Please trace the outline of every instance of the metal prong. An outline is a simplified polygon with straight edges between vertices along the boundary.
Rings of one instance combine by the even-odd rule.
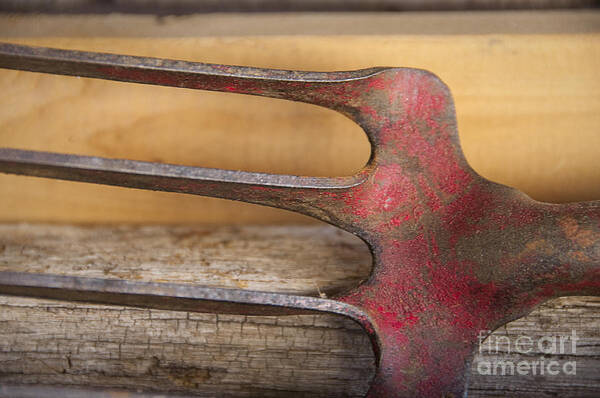
[[[341,72],[305,72],[222,65],[154,58],[26,46],[0,42],[0,68],[111,80],[196,89],[249,94],[308,102],[335,109],[336,97],[331,95],[326,102],[321,100],[328,96],[317,89],[357,81],[366,80],[389,68],[373,68],[361,70]]]
[[[235,200],[287,209],[303,213],[327,221],[329,216],[337,210],[323,193],[341,192],[359,184],[367,178],[369,168],[354,176],[335,178],[302,177],[195,167],[127,160],[20,150],[8,148],[0,148],[0,172],[23,175],[103,184],[152,190],[184,193]]]
[[[0,275],[0,294],[84,302],[184,311],[254,315],[278,315],[323,312],[345,315],[363,324],[368,318],[365,313],[353,306],[338,301],[314,297],[245,290],[208,287],[186,284],[145,282],[113,279],[106,279],[18,272],[2,271]]]

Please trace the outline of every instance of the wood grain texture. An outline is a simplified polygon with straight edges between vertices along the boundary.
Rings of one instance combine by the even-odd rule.
[[[203,396],[264,397],[358,397],[365,393],[374,371],[373,355],[366,335],[353,322],[341,317],[324,315],[313,316],[261,317],[204,314],[81,304],[0,296],[0,385],[40,383],[76,387],[86,385],[115,389],[167,391]],[[358,239],[328,226],[247,227],[88,227],[4,224],[0,226],[0,270],[9,270],[204,284],[215,286],[237,287],[236,279],[248,287],[319,294],[331,287],[350,287],[368,272],[369,254]],[[574,329],[579,339],[575,353],[548,355],[535,348],[526,356],[509,353],[507,344],[500,344],[497,352],[484,352],[475,359],[469,393],[474,397],[510,396],[515,397],[597,397],[600,391],[600,298],[574,297],[555,300],[542,306],[527,317],[510,323],[491,335],[492,347],[505,335],[513,342],[519,337],[569,336]],[[485,376],[477,371],[480,361],[528,361],[540,360],[577,361],[576,375]]]
[[[59,37],[48,37],[52,23],[45,19],[37,31],[35,17],[12,17],[0,29],[3,40],[20,43],[241,65],[310,70],[342,70],[384,65],[424,68],[437,73],[451,88],[455,98],[461,141],[468,160],[476,170],[489,179],[519,188],[537,199],[556,202],[596,199],[600,197],[600,134],[600,36],[587,14],[573,14],[566,25],[576,25],[578,15],[586,33],[538,34],[471,34],[445,35],[411,33],[376,35],[372,29],[368,35],[302,36],[297,26],[294,36],[278,36],[282,23],[267,36],[246,36],[210,37],[210,31],[176,36],[178,19],[144,21],[143,28],[149,37],[135,37],[139,19],[128,30],[124,17],[95,22],[93,29],[77,34],[77,29],[58,30]],[[5,146],[214,167],[306,175],[348,175],[359,169],[369,158],[369,145],[361,130],[341,115],[308,105],[268,99],[7,71],[0,71],[0,146]],[[306,222],[305,218],[281,211],[211,199],[0,175],[0,221],[96,222],[235,223]],[[170,34],[170,38],[152,37],[152,23]],[[552,26],[560,25],[560,16],[547,14]],[[104,33],[112,26],[118,25],[119,36]],[[359,30],[368,31],[369,19],[365,17]],[[299,16],[299,21],[311,26],[310,18]],[[56,24],[69,25],[67,18],[62,16]],[[384,32],[391,22],[378,21]],[[322,16],[317,18],[322,26],[328,23]],[[28,25],[33,33],[25,34]]]
[[[529,11],[457,12],[366,13],[255,13],[251,14],[217,13],[208,15],[160,16],[122,14],[100,15],[43,15],[27,16],[20,14],[0,14],[0,27],[3,36],[11,38],[69,37],[74,38],[134,38],[168,38],[290,36],[321,36],[408,35],[412,36],[437,35],[533,34],[572,34],[599,33],[600,13],[596,10],[566,11],[561,9],[541,12]]]
[[[334,227],[295,226],[291,228],[284,226],[174,226],[167,228],[159,226],[120,226],[104,227],[30,226],[26,224],[0,224],[0,265],[4,270],[71,275],[99,278],[118,278],[157,282],[183,282],[226,288],[237,288],[311,295],[350,288],[368,277],[371,267],[371,256],[365,244],[355,236]]]

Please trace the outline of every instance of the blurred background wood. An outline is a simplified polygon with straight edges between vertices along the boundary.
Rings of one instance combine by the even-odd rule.
[[[416,67],[434,71],[449,85],[455,97],[460,136],[466,157],[475,169],[489,179],[517,187],[537,199],[556,202],[600,199],[600,78],[600,32],[600,13],[550,13],[545,21],[539,14],[472,14],[453,17],[461,34],[441,35],[429,27],[420,35],[418,21],[398,33],[373,34],[376,26],[390,27],[412,18],[408,14],[372,16],[332,16],[331,22],[340,28],[338,35],[319,35],[310,16],[202,16],[160,19],[148,16],[3,16],[0,25],[0,38],[10,42],[231,64],[306,70],[342,70],[384,65]],[[0,70],[0,145],[13,147],[234,169],[307,175],[348,175],[359,169],[369,158],[369,145],[360,128],[339,114],[308,105],[261,98]],[[0,221],[94,222],[241,223],[306,222],[305,218],[285,212],[213,199],[2,175],[0,179]],[[231,37],[211,37],[211,26],[236,25],[236,17],[243,26]],[[167,37],[139,37],[140,31],[152,32],[153,28],[170,32]],[[282,35],[286,26],[294,26],[294,33],[302,32],[304,23],[309,35]],[[444,19],[440,15],[416,14],[424,23]],[[513,15],[527,33],[519,34],[510,22]],[[321,26],[329,26],[325,16],[314,16]],[[177,32],[178,23],[198,28]],[[479,17],[490,23],[494,33],[479,22]],[[350,35],[353,26],[367,35]],[[543,26],[543,34],[532,34],[536,26]],[[448,20],[438,28],[447,33]],[[501,33],[503,25],[510,34]]]

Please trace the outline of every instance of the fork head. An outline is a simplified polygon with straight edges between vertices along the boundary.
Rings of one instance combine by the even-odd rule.
[[[324,178],[273,175],[6,149],[0,149],[0,171],[12,173],[218,197],[283,208],[315,217],[358,235],[367,243],[373,255],[373,269],[368,281],[332,300],[220,289],[191,291],[174,287],[125,282],[121,284],[86,280],[0,273],[0,290],[6,293],[149,306],[192,309],[217,312],[226,305],[229,312],[253,313],[259,304],[289,312],[306,310],[332,312],[347,315],[361,324],[372,339],[379,366],[368,395],[372,396],[435,397],[464,396],[470,361],[482,331],[490,331],[511,320],[523,316],[544,300],[567,294],[600,294],[600,201],[560,205],[537,202],[514,189],[487,181],[470,168],[460,148],[452,98],[448,89],[435,75],[422,70],[402,68],[378,68],[349,72],[293,72],[48,49],[1,44],[0,65],[5,68],[274,97],[320,105],[343,113],[363,128],[372,146],[372,156],[364,169],[352,177]],[[203,302],[201,306],[190,305],[189,300]]]

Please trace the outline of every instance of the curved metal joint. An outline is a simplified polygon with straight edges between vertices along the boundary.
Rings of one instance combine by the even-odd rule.
[[[355,176],[335,178],[316,178],[241,172],[79,156],[4,149],[0,150],[0,171],[19,174],[219,197],[282,208],[306,214],[357,233],[362,223],[357,219],[348,224],[347,203],[362,194],[354,189],[376,173],[393,173],[397,165],[408,165],[407,160],[398,148],[420,148],[419,157],[428,158],[458,147],[452,100],[446,86],[436,77],[428,72],[402,68],[375,68],[346,72],[302,72],[209,64],[141,57],[24,46],[0,43],[0,67],[38,72],[87,77],[148,84],[256,95],[311,103],[344,113],[363,127],[374,147],[370,163]],[[428,178],[447,179],[446,172],[459,168],[468,168],[460,150],[442,159]],[[439,126],[439,131],[424,138],[421,129],[431,125]],[[433,145],[421,145],[424,139],[434,139]],[[342,198],[337,203],[330,198]]]

